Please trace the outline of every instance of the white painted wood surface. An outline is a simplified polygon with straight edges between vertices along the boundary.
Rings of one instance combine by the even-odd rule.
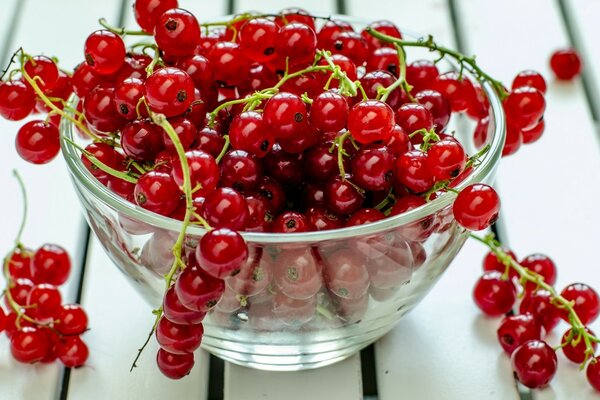
[[[547,252],[559,265],[559,287],[581,279],[600,288],[600,274],[594,270],[595,243],[600,236],[599,219],[595,206],[600,195],[600,149],[580,84],[553,83],[546,63],[552,50],[568,43],[556,4],[545,0],[490,2],[458,0],[458,13],[469,51],[478,54],[479,63],[509,84],[518,67],[539,69],[548,79],[547,131],[541,141],[502,161],[499,179],[507,230],[512,247],[522,256],[531,252]],[[445,398],[450,399],[517,399],[509,363],[496,342],[495,331],[498,321],[482,317],[471,301],[471,288],[478,276],[484,249],[471,242],[464,249],[429,296],[375,347],[380,400]],[[152,344],[132,375],[127,372],[136,348],[144,338],[151,322],[150,308],[139,298],[95,242],[91,246],[82,302],[90,314],[92,330],[85,335],[91,351],[89,366],[72,372],[68,399],[174,398],[206,399],[208,356],[199,351],[194,375],[175,383],[158,376]],[[46,241],[57,241],[75,255],[79,232],[77,206],[62,160],[43,167],[30,166],[19,159],[13,149],[14,134],[19,125],[0,120],[0,180],[5,188],[15,188],[0,200],[6,214],[0,212],[0,233],[6,249],[18,227],[20,200],[10,170],[17,166],[27,182],[31,199],[30,223],[23,240],[34,248]],[[360,365],[358,355],[336,365],[302,373],[266,373],[226,364],[225,397],[230,400],[314,398],[332,400],[361,398]],[[119,1],[85,2],[74,0],[26,0],[21,22],[15,35],[15,46],[23,44],[30,52],[55,50],[64,66],[71,67],[80,60],[82,41],[100,15],[115,19]],[[451,20],[446,0],[429,0],[413,2],[351,0],[347,5],[348,12],[358,17],[391,19],[412,30],[430,32],[443,43],[452,44]],[[59,386],[60,366],[21,366],[10,360],[5,336],[0,337],[0,399],[53,399]],[[559,373],[549,389],[535,392],[535,399],[583,399],[600,398],[587,387],[584,375],[560,356]],[[600,72],[600,56],[597,50],[599,6],[592,0],[571,0],[592,68]],[[225,12],[225,1],[203,2],[180,0],[182,6],[207,19]],[[238,10],[275,9],[289,5],[265,0],[238,0]],[[300,4],[315,13],[328,13],[334,10],[334,0],[309,1]],[[5,26],[10,13],[0,14],[0,27]],[[5,11],[17,0],[4,0]]]

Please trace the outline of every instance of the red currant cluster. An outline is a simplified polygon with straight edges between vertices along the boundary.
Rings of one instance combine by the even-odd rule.
[[[474,299],[479,308],[486,314],[492,316],[500,316],[506,314],[497,331],[500,344],[507,354],[511,356],[512,366],[518,379],[525,385],[531,388],[543,387],[549,383],[555,374],[557,367],[556,349],[561,348],[566,358],[574,363],[587,366],[587,379],[595,389],[600,390],[600,357],[594,357],[600,339],[586,326],[598,318],[600,311],[600,299],[596,291],[588,285],[581,283],[569,284],[558,294],[552,286],[556,281],[557,273],[556,266],[550,258],[541,254],[529,255],[517,263],[514,252],[501,248],[491,237],[482,240],[490,245],[492,251],[485,257],[483,265],[484,274],[477,282],[474,289]],[[555,349],[542,340],[544,336],[549,335],[561,319],[569,323],[570,327],[562,336],[560,343]],[[513,309],[519,302],[518,313],[514,314]]]
[[[80,337],[87,329],[88,317],[79,304],[62,304],[62,297],[57,287],[66,281],[70,273],[71,263],[68,254],[61,246],[47,243],[34,252],[19,244],[4,260],[4,274],[8,285],[4,293],[8,314],[0,306],[0,332],[4,330],[10,340],[10,349],[14,359],[22,363],[53,362],[58,358],[66,367],[79,367],[85,363],[89,355],[88,348]]]

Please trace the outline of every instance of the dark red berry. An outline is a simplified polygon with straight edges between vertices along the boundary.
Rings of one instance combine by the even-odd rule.
[[[159,348],[157,355],[157,364],[161,373],[171,379],[181,379],[190,373],[194,365],[194,354],[173,354]]]
[[[541,327],[538,321],[534,318],[532,314],[528,313],[524,314],[507,316],[503,319],[497,331],[498,339],[502,347],[509,355],[519,346],[527,341],[541,338]]]
[[[199,265],[207,272],[211,275],[217,278],[222,279],[238,273],[243,264],[247,260],[248,254],[248,249],[246,243],[240,234],[227,228],[221,228],[212,230],[204,235],[196,249],[196,257]]]
[[[530,388],[539,388],[547,385],[554,376],[557,368],[557,359],[555,351],[546,343],[540,340],[531,340],[524,343],[514,350],[511,357],[512,367],[518,380],[526,386]]]
[[[97,74],[104,75],[109,75],[114,73],[124,64],[126,51],[124,43],[120,36],[107,30],[98,30],[89,35],[84,46],[84,54],[87,65]]]
[[[160,49],[173,56],[180,57],[193,55],[196,48],[200,43],[200,27],[196,18],[193,14],[186,10],[178,8],[173,8],[164,12],[157,20],[154,30],[154,37]]]
[[[492,316],[498,316],[506,313],[511,310],[516,299],[516,289],[511,281],[502,279],[502,274],[496,271],[490,271],[483,274],[476,284],[474,290],[473,295],[476,305],[486,314]]]
[[[564,288],[561,292],[561,295],[568,301],[574,301],[573,308],[576,313],[583,324],[587,325],[596,320],[600,312],[600,301],[597,292],[591,287],[583,283],[573,283]],[[561,310],[560,316],[564,321],[569,321],[569,317],[566,310]]]
[[[580,74],[582,67],[582,62],[577,52],[573,49],[566,49],[564,50],[558,50],[553,53],[550,60],[550,65],[556,77],[561,80],[571,80]]]
[[[190,76],[179,68],[170,67],[166,67],[155,71],[147,79],[145,85],[145,97],[148,104],[152,111],[163,114],[168,117],[170,117],[182,114],[188,109],[194,99],[194,84]]]
[[[484,229],[488,227],[497,220],[500,207],[500,200],[495,190],[490,186],[483,184],[474,184],[462,190],[456,198],[453,207],[453,213],[458,223],[466,229],[476,231]]]
[[[60,150],[59,133],[58,129],[55,125],[39,120],[35,120],[28,122],[19,129],[15,139],[15,145],[17,152],[22,159],[34,164],[44,164],[49,162],[54,159]]]
[[[58,345],[58,357],[64,366],[68,368],[75,368],[83,366],[89,357],[89,350],[87,346],[79,336],[70,336],[61,340]]]

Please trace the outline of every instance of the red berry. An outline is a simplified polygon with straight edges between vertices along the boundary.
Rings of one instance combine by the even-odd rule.
[[[23,328],[14,332],[11,337],[10,349],[13,357],[19,362],[32,364],[42,360],[46,354],[49,346],[47,338],[41,329],[30,327],[23,327]]]
[[[506,112],[506,116],[508,123],[512,124],[521,129],[530,129],[541,119],[545,110],[545,102],[543,94],[535,88],[525,86],[514,89],[504,101],[504,108]]]
[[[83,112],[88,123],[97,130],[103,132],[115,132],[123,127],[127,121],[121,115],[117,110],[114,98],[114,88],[109,86],[99,85],[90,91],[83,100]]]
[[[314,256],[313,252],[306,248],[287,249],[276,256],[272,263],[274,281],[282,292],[289,297],[298,300],[306,300],[316,295],[322,287],[322,281],[321,268]]]
[[[55,286],[47,284],[39,284],[32,287],[28,295],[27,300],[28,313],[29,313],[37,319],[42,320],[53,318],[60,309],[62,300],[60,293]]]
[[[409,135],[419,130],[423,130],[430,131],[434,125],[433,117],[427,108],[423,105],[415,103],[405,103],[396,111],[395,118],[396,122]],[[422,135],[416,135],[410,140],[414,144],[418,144],[422,142]]]
[[[245,228],[249,214],[246,200],[240,193],[233,189],[226,187],[221,187],[209,193],[206,198],[203,209],[203,216],[212,228],[228,228],[232,230],[241,231]]]
[[[124,118],[130,120],[134,120],[138,117],[137,108],[143,116],[147,116],[147,111],[144,105],[137,106],[144,93],[144,82],[138,78],[127,78],[119,83],[115,88],[114,97],[114,102],[117,112]]]
[[[107,30],[98,30],[89,35],[85,42],[84,53],[86,62],[96,74],[105,75],[109,75],[115,73],[124,64],[126,52],[125,45],[121,37]]]
[[[35,103],[35,94],[32,88],[20,80],[13,80],[5,82],[0,82],[0,116],[6,119],[14,121],[21,120],[28,116],[34,109]]]
[[[314,30],[315,28],[315,22],[313,17],[305,10],[301,8],[296,7],[292,7],[281,10],[275,18],[275,23],[280,26],[292,23],[300,23],[306,25]]]
[[[187,267],[178,277],[175,284],[175,292],[182,305],[193,311],[205,313],[215,306],[223,294],[225,287],[223,280],[217,279],[205,272],[202,268],[196,267]]]
[[[208,56],[214,71],[214,76],[215,82],[221,86],[236,86],[241,84],[246,81],[249,75],[250,63],[242,51],[239,44],[231,42],[218,42],[209,51]]]
[[[399,156],[396,163],[396,170],[395,172],[397,181],[415,193],[421,193],[430,189],[434,183],[434,177],[428,166],[427,158],[427,154],[419,150],[412,150]]]
[[[272,231],[276,233],[294,233],[305,232],[309,230],[309,226],[306,217],[302,214],[298,212],[292,211],[286,211],[278,216],[272,223]]]
[[[22,159],[34,164],[44,164],[49,162],[54,159],[60,150],[59,133],[58,129],[55,125],[39,120],[35,120],[28,122],[20,128],[15,139],[15,145],[17,152]]]
[[[582,336],[578,334],[572,333],[572,328],[565,332],[561,340],[563,345],[562,349],[565,356],[571,361],[575,363],[579,364],[583,363],[586,359],[586,354],[587,346]],[[594,351],[597,349],[597,342],[591,342],[592,347]],[[585,328],[586,332],[590,335],[594,336],[594,332],[587,328]],[[571,340],[566,344],[570,336],[571,336]],[[574,341],[579,341],[575,346]]]
[[[265,18],[254,18],[245,23],[241,28],[238,34],[240,46],[245,55],[250,59],[260,62],[265,62],[273,59],[278,56],[275,52],[275,43],[278,37],[279,29],[276,23]]]
[[[409,84],[413,86],[414,92],[418,92],[424,89],[432,89],[434,84],[439,73],[439,72],[435,64],[429,60],[418,60],[408,64],[406,71],[406,79]]]
[[[196,48],[200,43],[200,26],[195,16],[186,10],[178,8],[173,8],[164,12],[157,20],[154,30],[154,37],[160,49],[172,56],[180,57],[193,55]]]
[[[507,267],[504,265],[492,251],[491,251],[486,254],[483,263],[483,271],[496,271],[504,273]],[[517,260],[517,257],[514,252],[506,248],[502,248],[502,251],[505,252],[508,256],[514,260]],[[509,271],[509,277],[513,278],[519,275],[514,269],[510,268]]]
[[[491,271],[483,274],[476,284],[473,293],[474,299],[479,308],[486,314],[492,316],[498,316],[506,313],[511,310],[516,299],[516,290],[511,280],[502,280],[502,274],[496,271]]]
[[[546,283],[550,285],[554,285],[557,277],[557,271],[554,262],[548,257],[542,254],[532,254],[523,259],[520,264],[529,270],[541,275]],[[531,291],[535,290],[536,286],[533,282],[527,282],[525,285],[525,291]]]
[[[531,314],[527,313],[525,314],[508,316],[503,319],[497,331],[498,339],[502,347],[509,355],[519,346],[527,341],[541,338],[541,326]]]
[[[463,147],[457,140],[450,138],[445,138],[433,144],[429,149],[427,153],[427,160],[428,168],[434,176],[435,180],[440,181],[455,178],[463,171],[466,163],[466,154]]]
[[[163,138],[163,131],[161,127],[153,123],[147,119],[143,120],[137,119],[124,126],[121,132],[121,146],[124,154],[136,161],[154,161],[158,154],[164,149]]]
[[[554,376],[557,368],[557,359],[555,351],[546,342],[539,340],[531,340],[524,343],[514,350],[511,357],[512,367],[518,380],[526,386],[530,388],[539,388],[547,385]]]
[[[190,76],[179,68],[170,67],[166,67],[155,71],[148,78],[145,83],[145,97],[149,106],[154,112],[161,113],[168,117],[179,115],[185,112],[191,104],[194,99],[194,84]]]
[[[345,98],[339,94],[333,91],[327,91],[318,95],[313,101],[309,117],[312,126],[322,132],[337,132],[345,128],[348,115],[348,104]]]
[[[594,289],[587,285],[582,283],[574,283],[569,285],[562,290],[561,295],[568,301],[573,301],[574,303],[573,308],[576,313],[583,324],[587,325],[596,320],[600,312],[600,301],[597,293]],[[564,321],[569,321],[568,313],[565,310],[561,310],[560,316]]]
[[[62,339],[58,347],[58,357],[65,367],[70,368],[77,368],[83,366],[89,357],[89,350],[87,346],[79,336],[70,336]]]
[[[180,379],[189,374],[194,365],[194,354],[173,354],[159,348],[157,355],[157,364],[161,372],[164,375],[171,379]]]
[[[164,12],[170,9],[178,7],[178,0],[136,0],[134,3],[134,10],[135,18],[139,26],[147,33],[153,33],[158,19]]]
[[[358,253],[347,249],[343,249],[337,251],[328,257],[324,265],[323,274],[328,289],[337,296],[347,299],[358,299],[365,295],[369,287],[369,275],[366,268],[366,258]]]
[[[87,315],[83,309],[79,304],[68,304],[66,305],[62,305],[55,315],[56,320],[60,321],[54,324],[54,328],[63,335],[80,335],[86,331],[88,324],[88,319]]]
[[[545,129],[545,123],[543,118],[537,122],[534,126],[526,129],[522,129],[521,131],[522,143],[527,144],[533,143],[539,139],[542,135]]]
[[[307,121],[307,111],[306,106],[302,100],[298,96],[291,93],[282,92],[275,95],[268,100],[265,105],[263,117],[264,122],[269,128],[273,130],[275,138],[291,138],[300,131],[305,125]]]
[[[42,81],[36,79],[37,84],[44,93],[47,93],[56,87],[58,83],[59,73],[58,67],[54,61],[48,57],[44,56],[35,56],[26,61],[23,67],[27,75],[31,78],[38,78]]]
[[[396,159],[386,146],[382,145],[373,144],[364,146],[352,157],[352,170],[355,183],[364,189],[375,191],[385,190],[390,188],[394,180],[394,167]]]
[[[552,303],[552,299],[551,295],[548,291],[539,289],[531,293],[526,293],[520,305],[519,310],[520,313],[531,313],[536,320],[540,322],[546,333],[548,333],[560,322],[559,311]]]
[[[163,309],[164,317],[174,323],[184,325],[191,325],[200,324],[203,320],[206,314],[205,312],[195,311],[190,309],[183,305],[179,299],[175,290],[175,286],[171,286],[164,295],[163,304]]]
[[[595,390],[600,391],[600,356],[591,359],[587,367],[586,371],[586,375],[589,383]]]
[[[150,171],[143,174],[139,179],[135,186],[134,193],[135,200],[138,205],[148,210],[165,216],[171,214],[178,205],[181,192],[176,184],[170,174],[156,171]]]
[[[248,249],[246,243],[239,233],[227,228],[221,228],[212,230],[205,234],[200,241],[196,249],[196,258],[200,266],[211,275],[217,278],[222,279],[237,273],[248,258]]]
[[[8,289],[14,302],[21,306],[27,306],[27,298],[30,292],[34,285],[29,279],[20,278],[15,281],[10,282]],[[7,297],[5,297],[5,301],[10,310],[12,307]]]
[[[391,136],[394,126],[394,113],[390,106],[383,102],[376,100],[364,100],[353,106],[348,115],[348,129],[351,133],[353,138],[361,144],[365,144],[377,141],[385,141]]]
[[[33,281],[37,283],[46,283],[58,286],[66,282],[70,273],[71,267],[71,262],[68,254],[65,249],[60,246],[53,244],[45,244],[35,252],[31,268]]]
[[[466,229],[475,231],[482,230],[488,227],[497,220],[500,207],[500,200],[495,190],[490,186],[483,184],[473,184],[462,190],[456,198],[453,207],[453,213],[458,223]]]
[[[553,53],[550,60],[550,65],[556,77],[561,80],[571,80],[580,74],[582,67],[582,62],[577,52],[573,49],[566,49],[564,50],[558,50]]]
[[[155,331],[156,338],[161,348],[173,354],[187,354],[192,353],[200,346],[204,330],[202,324],[191,325],[187,324],[184,325],[173,323],[163,316],[159,321]]]
[[[401,39],[402,37],[401,33],[397,26],[393,22],[386,20],[379,20],[373,22],[369,24],[369,27],[375,31],[396,38]],[[389,43],[376,38],[364,29],[361,34],[368,44],[369,48],[374,49],[379,47],[386,46],[392,47],[393,46]]]
[[[514,79],[512,85],[513,90],[520,87],[527,86],[532,87],[538,90],[543,94],[545,94],[547,88],[545,80],[541,74],[533,70],[525,70],[518,73]]]
[[[347,174],[343,179],[339,176],[333,178],[325,185],[324,194],[325,202],[329,210],[337,214],[346,215],[351,214],[357,211],[361,208],[364,201],[364,197],[353,183],[351,183],[352,178],[353,177]]]
[[[31,267],[34,255],[34,252],[30,249],[17,247],[12,253],[8,259],[8,272],[9,276],[13,279],[17,279],[22,278],[32,280],[32,272]]]
[[[194,196],[205,196],[216,188],[219,180],[219,168],[214,158],[210,155],[204,152],[197,150],[192,150],[185,153],[185,157],[188,165],[190,176],[191,188],[194,188]],[[174,164],[171,173],[173,180],[179,187],[183,187],[184,183],[183,172],[180,160],[177,160]]]
[[[422,90],[414,95],[415,100],[426,109],[430,113],[433,120],[433,124],[437,132],[443,131],[446,127],[450,119],[451,113],[451,108],[449,103],[442,94],[434,90]],[[486,116],[487,114],[487,108],[486,110]]]
[[[229,135],[233,148],[252,153],[258,157],[263,158],[271,149],[274,142],[274,137],[273,132],[263,121],[263,114],[258,112],[251,111],[244,112],[236,116],[231,123],[229,130]]]

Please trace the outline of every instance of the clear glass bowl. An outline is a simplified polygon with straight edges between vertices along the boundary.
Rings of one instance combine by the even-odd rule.
[[[418,209],[371,224],[330,231],[290,234],[244,233],[251,256],[240,274],[227,280],[226,293],[206,319],[202,347],[222,359],[245,366],[268,370],[299,370],[327,365],[344,359],[383,336],[429,292],[465,242],[467,234],[454,220],[451,207],[455,194],[447,193]],[[81,163],[79,151],[66,140],[62,140],[62,151],[89,224],[107,253],[140,294],[154,307],[161,305],[164,286],[163,275],[169,270],[172,260],[171,248],[181,228],[181,222],[150,212],[123,199],[98,182]],[[462,188],[476,182],[491,182],[500,158],[505,137],[504,117],[500,102],[490,85],[482,85],[491,105],[488,138],[490,148],[472,174],[456,188]],[[475,151],[472,140],[473,130],[464,119],[452,117],[456,133],[471,155]],[[189,227],[186,248],[191,250],[205,231],[201,227]],[[72,124],[64,122],[60,130],[65,137],[76,141]],[[418,58],[431,55],[423,51]]]

